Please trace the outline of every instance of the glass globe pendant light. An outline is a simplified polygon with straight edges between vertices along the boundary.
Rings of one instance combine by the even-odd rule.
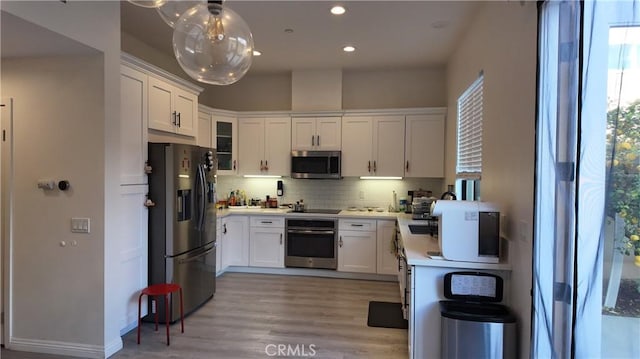
[[[157,8],[161,6],[167,2],[167,0],[127,0],[131,3],[138,6],[148,8]]]
[[[170,27],[174,28],[175,23],[176,23],[182,14],[192,7],[199,4],[206,4],[206,0],[169,0],[157,8],[157,10],[160,16]]]
[[[226,6],[222,6],[221,1],[208,1],[207,3],[194,6],[181,15],[174,27],[173,40],[174,53],[179,64],[188,75],[200,82],[217,85],[227,85],[235,83],[243,77],[251,66],[254,46],[252,34],[247,24],[238,14]]]

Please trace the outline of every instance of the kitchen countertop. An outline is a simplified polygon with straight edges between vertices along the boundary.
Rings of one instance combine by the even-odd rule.
[[[279,208],[241,207],[243,208],[230,208],[222,209],[217,211],[217,217],[221,218],[231,215],[269,215],[280,216],[285,215],[289,217],[312,217],[335,218],[358,218],[395,220],[399,213],[384,211],[385,212],[367,211],[353,211],[343,210],[337,214],[315,213],[308,213],[290,212],[291,210],[287,208],[283,209]]]
[[[413,220],[410,214],[396,214],[397,216],[402,244],[404,246],[408,264],[410,265],[440,267],[473,269],[490,270],[511,270],[511,265],[505,262],[497,263],[483,263],[471,262],[453,261],[442,259],[433,259],[426,255],[428,251],[432,251],[436,252],[440,250],[437,237],[429,235],[423,235],[411,234],[409,227],[410,224],[424,224],[424,222],[419,220]]]

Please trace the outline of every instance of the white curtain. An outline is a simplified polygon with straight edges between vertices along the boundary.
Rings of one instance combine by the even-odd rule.
[[[536,162],[536,217],[534,252],[533,318],[531,356],[550,358],[640,358],[640,299],[635,308],[610,308],[603,313],[604,283],[610,292],[624,277],[639,284],[633,294],[640,298],[640,268],[633,268],[633,253],[640,243],[633,240],[640,212],[640,174],[640,129],[640,109],[639,101],[637,114],[629,109],[640,96],[640,1],[548,1],[541,4],[539,10],[539,72]],[[617,241],[606,228],[613,215],[623,222],[622,240]],[[615,279],[606,267],[611,265],[605,256],[621,258],[620,272]]]

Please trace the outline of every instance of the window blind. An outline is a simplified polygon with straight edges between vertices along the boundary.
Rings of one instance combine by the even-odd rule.
[[[483,76],[481,76],[458,98],[458,117],[457,140],[457,153],[456,174],[458,178],[480,179],[482,170],[482,131],[483,109]]]

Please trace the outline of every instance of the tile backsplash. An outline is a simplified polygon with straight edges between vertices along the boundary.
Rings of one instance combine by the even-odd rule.
[[[443,186],[443,179],[426,178],[394,180],[361,180],[357,178],[344,178],[340,180],[317,180],[282,178],[284,189],[284,196],[278,199],[279,203],[294,203],[302,198],[308,208],[329,208],[344,209],[350,207],[381,207],[387,210],[392,201],[392,191],[396,191],[398,200],[402,197],[407,197],[407,191],[420,189],[433,191],[434,196],[438,197],[442,191]],[[248,198],[259,198],[264,200],[266,196],[275,197],[278,179],[266,178],[247,178],[232,176],[219,176],[217,185],[218,199],[226,199],[232,190],[244,190]]]

